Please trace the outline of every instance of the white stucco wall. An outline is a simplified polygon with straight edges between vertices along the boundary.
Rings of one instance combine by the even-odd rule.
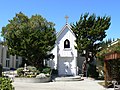
[[[59,55],[58,62],[59,60],[58,66],[59,70],[58,68],[58,72],[60,76],[63,75],[76,75],[77,73],[77,64],[75,63],[77,63],[76,59],[77,55],[77,50],[73,47],[77,44],[75,44],[75,39],[76,39],[73,32],[72,33],[72,29],[71,31],[70,28],[66,26],[57,39],[58,46],[59,50],[58,48],[59,52],[58,50]],[[64,42],[67,38],[70,42],[70,48],[64,48]],[[69,64],[68,66],[66,65]]]
[[[53,69],[58,69],[58,74],[61,75],[74,75],[74,77],[77,73],[77,60],[76,62],[77,55],[77,50],[73,47],[77,44],[75,44],[75,39],[76,39],[74,35],[74,34],[70,28],[70,27],[67,23],[63,28],[58,34],[55,47],[54,48],[51,52],[51,54],[52,52],[54,56],[55,54],[55,59],[54,57],[53,61],[49,61],[49,64],[48,64],[52,69],[55,68]],[[64,48],[64,42],[67,38],[68,39],[70,43],[70,48]]]
[[[73,35],[72,31],[67,28],[65,28],[65,30],[61,33],[61,35],[58,37],[57,42],[58,43],[59,53],[61,57],[66,54],[65,53],[70,53],[74,55],[74,57],[77,57],[77,50],[74,48],[74,45],[77,45],[75,44],[75,36]],[[64,41],[67,39],[70,41],[70,48],[68,50],[67,49],[64,49]],[[70,54],[67,54],[68,56],[65,57],[71,57],[71,55]],[[66,52],[66,50],[70,52]],[[72,52],[72,53],[71,52]],[[63,53],[64,53],[64,54]],[[62,54],[63,54],[63,55]]]
[[[54,56],[54,59],[49,61],[48,62],[48,66],[49,66],[53,69],[57,69],[57,45],[55,45],[55,46],[51,52]]]
[[[77,72],[76,62],[76,58],[74,57],[59,57],[59,67],[58,72],[60,76],[65,75],[71,75],[75,76],[77,74],[76,70]]]

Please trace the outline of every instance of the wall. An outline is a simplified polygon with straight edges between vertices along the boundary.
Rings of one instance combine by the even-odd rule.
[[[18,61],[18,65],[17,66],[19,66],[22,62],[22,58],[20,57],[19,56],[17,60],[16,55],[15,56],[9,55],[7,55],[7,53],[8,47],[6,46],[0,45],[0,63],[2,63],[2,66],[5,68],[18,68],[16,66],[16,61]]]
[[[60,54],[64,53],[62,52],[67,50],[64,49],[64,42],[67,38],[70,42],[70,49],[68,51],[72,52],[75,57],[77,57],[77,51],[74,47],[75,43],[75,37],[71,31],[72,30],[70,30],[66,27],[65,29],[58,38],[57,41],[58,46],[59,50],[59,54]],[[60,56],[62,56],[61,54]],[[68,57],[69,57],[69,56],[68,55]]]
[[[54,56],[54,57],[53,61],[52,59],[48,61],[48,66],[52,68],[53,69],[57,69],[57,45],[55,45],[55,46],[51,52]]]
[[[76,39],[73,32],[70,30],[69,26],[66,26],[66,28],[65,26],[57,39],[58,49],[58,69],[59,67],[58,71],[60,76],[63,75],[76,75],[77,73],[77,67],[76,63],[77,51],[74,47],[76,44],[75,43],[75,39]],[[70,42],[70,48],[64,48],[64,42],[67,38]],[[67,67],[67,63],[69,63],[69,65],[72,65],[68,68],[65,67]]]

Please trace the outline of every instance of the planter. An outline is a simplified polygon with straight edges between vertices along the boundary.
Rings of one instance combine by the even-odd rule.
[[[14,78],[14,82],[19,82],[32,83],[43,83],[48,82],[52,79],[49,77],[45,77],[47,78]]]

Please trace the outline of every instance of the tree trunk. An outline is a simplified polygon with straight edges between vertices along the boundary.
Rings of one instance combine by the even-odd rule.
[[[107,81],[108,77],[108,73],[107,66],[107,61],[104,61],[104,73],[105,77],[104,75],[105,83],[106,88],[108,85]]]
[[[0,64],[0,77],[2,77],[2,64]]]

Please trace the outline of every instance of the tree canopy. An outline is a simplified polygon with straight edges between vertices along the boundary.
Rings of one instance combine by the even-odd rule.
[[[78,52],[82,53],[83,51],[84,50],[93,52],[95,48],[96,51],[96,47],[99,45],[99,41],[102,41],[106,36],[106,32],[105,32],[109,27],[111,23],[110,22],[111,18],[107,16],[102,17],[98,16],[97,18],[95,14],[89,15],[89,13],[85,13],[85,14],[80,16],[80,20],[74,24],[72,25],[72,29],[76,37],[76,41],[75,41],[77,45],[77,46],[74,47],[78,50]]]
[[[83,16],[83,13],[80,17],[79,21],[74,24],[71,25],[73,31],[76,37],[76,40],[75,41],[77,45],[75,47],[81,55],[83,55],[86,57],[86,62],[88,62],[90,66],[93,66],[94,68],[94,65],[92,65],[92,61],[93,61],[95,56],[97,52],[97,50],[101,42],[106,36],[106,31],[109,27],[111,23],[110,20],[112,19],[108,16],[102,16],[104,17],[99,16],[94,15],[96,14],[89,15],[89,13],[85,13]],[[83,53],[85,50],[85,53],[84,54]],[[92,70],[91,68],[90,70]],[[93,74],[93,71],[92,72]]]
[[[107,41],[103,43],[103,45],[104,46],[100,48],[102,49],[98,52],[97,53],[96,55],[98,59],[103,61],[105,57],[105,55],[114,53],[117,52],[115,53],[120,53],[120,39],[118,39],[115,41],[110,43]],[[105,44],[106,42],[106,45],[104,45]]]
[[[44,18],[40,15],[32,15],[29,19],[29,17],[20,12],[21,13],[16,14],[16,16],[11,20],[9,20],[9,24],[2,28],[2,34],[6,41],[7,47],[8,45],[8,49],[10,53],[10,54],[14,55],[18,55],[23,57],[27,59],[31,65],[36,66],[34,67],[39,67],[43,66],[43,61],[51,50],[53,49],[55,43],[56,37],[56,35],[54,25],[52,22],[49,22]]]

